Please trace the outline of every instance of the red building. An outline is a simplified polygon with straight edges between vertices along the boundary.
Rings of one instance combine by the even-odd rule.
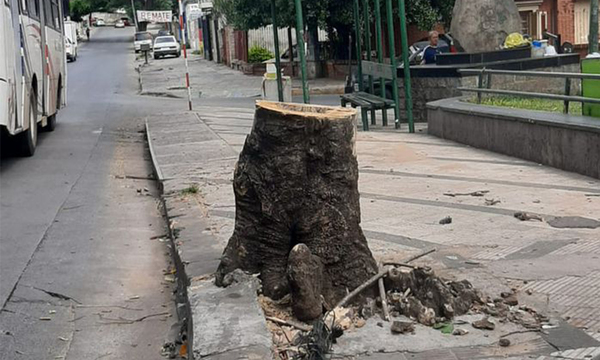
[[[568,42],[574,45],[576,50],[583,54],[587,54],[590,12],[590,0],[515,0],[520,12],[522,23],[522,32],[529,34],[535,39],[541,39],[543,31],[546,30],[554,34],[560,34],[563,42]]]

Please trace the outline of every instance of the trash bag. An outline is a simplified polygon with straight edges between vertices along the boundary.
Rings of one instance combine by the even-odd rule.
[[[504,44],[504,48],[511,49],[511,48],[515,48],[527,46],[530,44],[529,41],[524,38],[522,34],[518,33],[510,33],[505,40]]]

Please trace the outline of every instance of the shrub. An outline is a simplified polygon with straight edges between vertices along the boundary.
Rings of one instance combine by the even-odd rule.
[[[257,63],[265,61],[270,59],[274,57],[274,54],[272,53],[267,49],[263,47],[257,45],[253,45],[249,50],[248,59],[249,63]]]

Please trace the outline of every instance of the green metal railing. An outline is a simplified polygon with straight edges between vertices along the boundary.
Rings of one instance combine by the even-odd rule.
[[[371,24],[370,1],[373,1],[373,8],[375,29],[377,60],[380,64],[384,64],[383,47],[383,38],[381,6],[381,0],[362,0],[363,23],[361,23],[359,0],[354,0],[354,20],[356,52],[358,67],[358,76],[359,90],[364,91],[362,62],[363,58],[363,34],[361,30],[364,26],[365,45],[367,54],[365,58],[367,62],[371,61]],[[412,104],[411,87],[407,32],[406,27],[405,0],[398,0],[397,4],[400,23],[400,31],[402,47],[402,57],[404,65],[404,72],[405,108],[409,132],[414,133],[414,124],[412,110]],[[390,64],[396,71],[395,76],[391,79],[392,85],[392,94],[394,102],[395,127],[400,128],[400,112],[397,75],[398,67],[395,49],[395,33],[393,17],[393,0],[384,0],[385,19],[387,27],[388,46],[390,55]],[[380,89],[380,97],[386,99],[386,79],[381,76],[378,80]],[[368,86],[370,93],[374,95],[374,76],[368,75]],[[382,126],[388,126],[387,112],[383,110],[382,119]],[[372,124],[376,123],[373,109],[372,114]]]
[[[474,75],[478,76],[478,88],[462,87],[458,87],[457,90],[468,92],[476,92],[478,95],[478,103],[481,103],[482,98],[482,94],[489,94],[537,98],[564,101],[564,114],[569,113],[569,102],[575,102],[595,104],[600,104],[600,99],[587,97],[570,95],[571,89],[571,79],[581,79],[600,80],[600,75],[596,74],[571,73],[559,72],[524,71],[506,70],[493,70],[482,68],[484,69],[463,69],[457,70],[464,75]],[[558,78],[565,79],[565,88],[564,95],[533,92],[528,92],[512,90],[491,89],[491,75],[511,75],[535,77]]]

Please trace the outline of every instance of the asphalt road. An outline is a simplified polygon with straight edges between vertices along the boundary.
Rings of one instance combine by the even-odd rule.
[[[158,207],[156,184],[148,178],[152,171],[143,133],[143,117],[147,114],[173,111],[186,106],[185,100],[138,97],[138,82],[132,45],[133,29],[102,28],[93,33],[92,41],[80,46],[78,62],[68,63],[68,106],[60,112],[55,132],[40,134],[37,152],[31,159],[2,155],[0,173],[0,359],[161,359],[160,349],[175,319],[172,291],[173,284],[164,275],[170,269],[167,243],[152,238],[165,234],[165,226]]]

